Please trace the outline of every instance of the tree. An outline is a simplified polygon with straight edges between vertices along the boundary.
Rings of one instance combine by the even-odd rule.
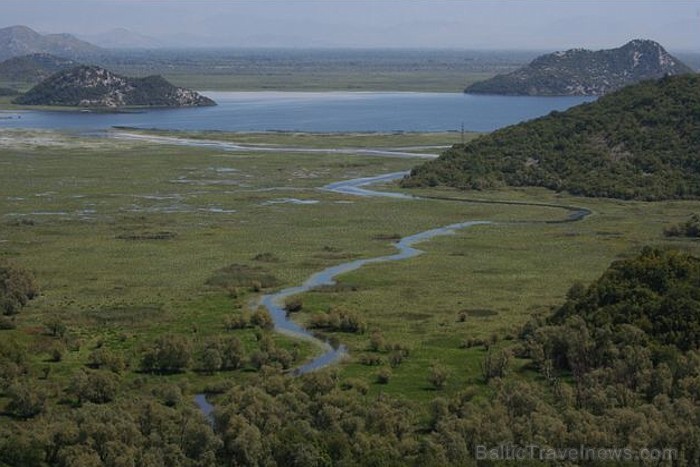
[[[271,317],[267,311],[263,307],[259,307],[252,315],[250,321],[253,326],[259,327],[263,329],[271,329],[274,327],[274,323]]]
[[[141,369],[146,372],[159,373],[173,373],[181,371],[185,369],[189,366],[191,359],[191,342],[185,337],[180,335],[166,334],[155,339],[153,345],[146,349],[141,360]]]
[[[102,371],[85,371],[83,370],[75,374],[72,378],[69,387],[69,392],[75,396],[80,404],[87,401],[88,402],[99,404],[110,402],[116,397],[118,388],[118,379],[115,374]]]
[[[46,399],[46,395],[33,384],[28,381],[21,381],[12,385],[8,390],[8,396],[10,400],[7,406],[7,411],[17,417],[25,419],[31,418],[42,413],[45,407]]]
[[[447,381],[449,374],[447,368],[442,365],[438,363],[433,363],[430,368],[428,378],[428,382],[436,389],[442,389],[445,385]]]
[[[4,260],[0,260],[0,314],[11,315],[18,313],[22,307],[26,305],[28,301],[34,298],[38,295],[38,288],[34,276],[28,271],[16,265],[10,264]]]
[[[224,340],[221,347],[222,369],[227,370],[236,370],[243,366],[245,359],[245,349],[241,341],[236,337],[231,337]]]
[[[200,366],[203,371],[212,374],[221,369],[223,361],[219,349],[215,347],[207,347],[202,353],[200,357]]]
[[[508,348],[493,352],[489,351],[482,362],[482,373],[484,380],[488,382],[491,378],[503,378],[506,374],[507,368],[510,362],[512,355],[511,351]]]

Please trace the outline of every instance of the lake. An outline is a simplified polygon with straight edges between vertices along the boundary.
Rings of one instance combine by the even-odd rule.
[[[115,126],[180,130],[339,132],[380,132],[411,131],[422,132],[459,131],[463,124],[465,130],[484,132],[545,115],[554,110],[562,110],[595,99],[590,97],[537,97],[468,95],[461,93],[355,92],[202,92],[220,104],[214,107],[151,110],[129,113],[109,113],[42,111],[0,111],[0,128],[72,129],[81,131],[106,129]]]

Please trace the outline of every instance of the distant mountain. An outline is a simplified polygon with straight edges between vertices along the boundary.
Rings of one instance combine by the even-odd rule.
[[[13,26],[0,29],[0,60],[5,60],[12,57],[41,53],[45,53],[72,59],[100,53],[102,49],[92,44],[80,40],[69,34],[56,34],[42,35],[25,26]]]
[[[39,84],[23,95],[15,99],[15,103],[23,105],[73,106],[111,108],[134,106],[176,107],[207,106],[216,105],[214,101],[193,91],[174,86],[161,76],[151,76],[143,78],[131,78],[118,75],[100,67],[84,65],[55,74]]]
[[[596,51],[581,49],[575,49],[540,56],[526,66],[508,74],[498,75],[488,80],[475,83],[465,89],[465,93],[472,94],[533,95],[602,95],[640,81],[660,78],[667,75],[676,75],[694,72],[693,70],[671,55],[659,44],[650,40],[634,40],[619,48]]]
[[[481,137],[466,145],[456,145],[436,159],[415,168],[403,183],[405,187],[435,186],[444,185],[466,190],[477,190],[509,186],[536,186],[583,196],[649,200],[691,198],[700,199],[700,75],[688,74],[639,83],[601,97],[597,101],[577,106],[564,112],[553,112],[548,116],[502,129]]]
[[[80,38],[104,48],[129,49],[142,49],[159,48],[165,46],[162,42],[155,38],[137,33],[124,28],[118,28],[100,34],[90,35],[84,35]]]
[[[68,59],[61,58],[48,54],[41,53],[18,57],[14,57],[0,63],[0,81],[20,83],[37,83],[47,78],[54,73],[77,66],[78,62]]]

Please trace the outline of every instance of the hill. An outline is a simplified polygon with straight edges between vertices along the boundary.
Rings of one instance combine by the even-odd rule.
[[[37,83],[47,78],[57,72],[77,66],[79,64],[72,60],[57,57],[50,54],[40,53],[11,58],[0,63],[0,81],[23,83]]]
[[[652,200],[674,198],[700,198],[700,75],[683,75],[637,84],[600,98],[595,102],[581,105],[563,112],[553,112],[548,116],[502,129],[481,137],[466,145],[456,145],[436,159],[416,168],[402,183],[406,187],[444,185],[464,189],[482,189],[505,186],[536,186],[588,196]]]
[[[660,78],[667,75],[677,75],[693,72],[690,68],[671,55],[659,44],[650,40],[634,40],[621,47],[614,49],[595,51],[576,49],[539,56],[526,66],[508,74],[498,75],[488,80],[475,83],[465,89],[465,93],[474,94],[535,95],[602,95],[640,81]]]
[[[25,26],[13,26],[0,29],[0,60],[5,60],[12,57],[41,53],[54,55],[73,59],[100,53],[102,49],[92,44],[80,40],[69,34],[56,34],[42,35]]]
[[[121,76],[96,66],[80,66],[53,75],[33,88],[25,94],[15,99],[15,103],[23,105],[73,106],[115,108],[131,106],[181,107],[216,105],[214,101],[191,90],[176,87],[160,76],[151,76],[143,78],[132,78]]]

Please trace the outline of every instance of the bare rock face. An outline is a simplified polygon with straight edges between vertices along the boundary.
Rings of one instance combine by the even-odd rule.
[[[476,83],[465,89],[465,93],[474,94],[533,95],[602,95],[643,80],[656,79],[669,75],[692,74],[693,70],[671,55],[659,44],[650,40],[634,40],[619,48],[596,51],[576,49],[544,55],[537,58],[528,65],[511,73],[497,76],[488,80]]]
[[[15,99],[15,103],[23,105],[71,106],[106,108],[135,107],[188,107],[217,105],[214,101],[191,90],[174,86],[161,76],[151,76],[143,78],[131,78],[122,76],[96,66],[80,66],[53,75],[33,88],[25,94]]]

